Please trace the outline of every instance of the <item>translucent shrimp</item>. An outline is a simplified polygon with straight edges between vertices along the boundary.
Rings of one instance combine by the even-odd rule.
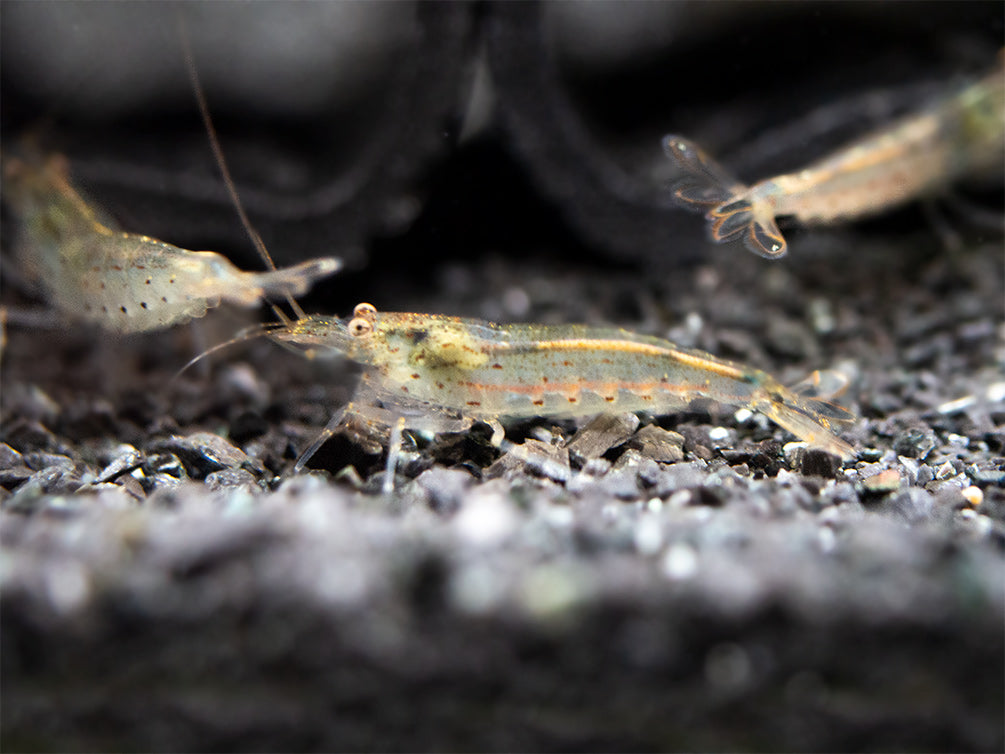
[[[115,229],[113,222],[87,203],[69,182],[67,160],[60,156],[22,159],[6,155],[3,168],[3,197],[22,224],[15,252],[24,277],[38,286],[50,303],[67,316],[122,333],[141,332],[163,328],[201,316],[223,301],[246,307],[257,305],[265,296],[291,296],[303,294],[315,280],[335,272],[341,264],[336,258],[319,258],[288,268],[258,273],[242,271],[218,253],[188,251],[156,239]]]
[[[499,325],[479,320],[424,314],[379,312],[370,304],[359,304],[350,318],[307,317],[270,332],[270,337],[304,350],[308,356],[341,355],[364,366],[364,373],[354,398],[334,416],[322,434],[300,457],[294,469],[299,472],[312,454],[353,414],[400,431],[405,427],[436,432],[464,431],[478,420],[493,428],[492,442],[498,446],[505,440],[500,418],[575,417],[604,413],[644,411],[663,415],[704,399],[758,411],[808,443],[849,460],[854,454],[852,447],[835,434],[835,426],[854,419],[844,409],[784,387],[768,374],[697,351],[680,348],[665,340],[613,328],[524,324]],[[387,464],[392,471],[397,450],[393,441]],[[808,386],[819,388],[819,379]]]
[[[767,179],[750,186],[740,183],[689,140],[670,134],[663,142],[665,152],[687,176],[672,186],[673,197],[680,206],[705,213],[713,240],[720,243],[741,239],[748,249],[769,259],[784,256],[788,248],[774,218],[789,215],[806,224],[827,224],[864,217],[927,195],[964,176],[1001,169],[1005,153],[1005,55],[999,53],[997,66],[980,80],[881,131],[860,140],[800,171]]]

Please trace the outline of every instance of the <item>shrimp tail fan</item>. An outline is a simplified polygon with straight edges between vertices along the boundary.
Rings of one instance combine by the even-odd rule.
[[[669,135],[663,139],[664,151],[684,175],[671,185],[671,194],[675,203],[683,208],[705,213],[713,240],[719,244],[740,239],[748,249],[761,256],[772,259],[783,256],[787,250],[786,243],[775,221],[770,208],[762,206],[749,198],[749,188],[732,176],[694,143],[679,136]]]
[[[770,259],[779,258],[787,252],[787,244],[778,227],[770,210],[766,210],[747,198],[738,198],[715,207],[708,211],[706,215],[712,236],[715,241],[721,243],[734,240],[741,240],[746,248],[758,255]]]
[[[689,140],[675,135],[668,135],[663,138],[663,147],[666,154],[684,176],[671,184],[671,194],[676,204],[686,209],[704,212],[731,201],[746,188],[695,144]]]
[[[839,427],[851,424],[855,419],[854,414],[824,398],[817,396],[830,392],[831,384],[821,385],[819,377],[830,378],[833,373],[823,372],[814,374],[790,389],[777,386],[769,392],[769,397],[761,408],[764,413],[775,422],[812,446],[820,448],[848,460],[855,456],[855,451],[850,445],[838,437],[836,432]]]

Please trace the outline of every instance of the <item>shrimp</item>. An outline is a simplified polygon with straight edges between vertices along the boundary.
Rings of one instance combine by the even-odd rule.
[[[65,315],[123,334],[159,329],[200,317],[223,301],[250,308],[269,295],[293,296],[304,293],[314,281],[338,270],[340,261],[331,257],[312,260],[287,268],[259,273],[240,270],[219,253],[189,251],[147,236],[120,231],[99,210],[88,204],[70,183],[66,158],[57,155],[44,159],[7,157],[3,170],[3,195],[23,224],[15,253],[27,279],[40,287],[47,300]]]
[[[662,415],[688,406],[699,399],[756,410],[809,444],[849,460],[855,450],[835,434],[835,425],[854,420],[852,415],[831,403],[785,388],[768,374],[657,338],[618,329],[577,325],[497,324],[480,320],[427,314],[378,312],[371,304],[361,303],[346,320],[312,315],[271,331],[268,335],[281,343],[303,350],[308,357],[339,354],[365,367],[353,400],[337,412],[321,435],[299,458],[293,470],[299,472],[313,453],[352,415],[394,428],[387,470],[392,472],[403,427],[438,432],[464,431],[477,421],[493,428],[492,443],[499,448],[505,439],[501,418],[557,417],[570,418],[604,413],[645,411]],[[819,386],[820,380],[807,382],[811,390]]]
[[[806,224],[826,224],[861,218],[924,196],[964,176],[1000,169],[1005,155],[1005,50],[994,69],[978,81],[887,128],[855,142],[803,170],[763,180],[751,186],[743,185],[689,140],[670,134],[663,139],[664,151],[687,176],[672,185],[672,197],[681,207],[705,213],[713,240],[719,243],[740,239],[748,249],[769,259],[784,256],[788,248],[774,218],[789,215]]]

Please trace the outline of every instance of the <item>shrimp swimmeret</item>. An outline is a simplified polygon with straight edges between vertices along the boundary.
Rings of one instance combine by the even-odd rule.
[[[67,161],[61,155],[35,160],[5,156],[3,171],[3,195],[20,221],[21,228],[15,251],[19,265],[29,281],[39,286],[49,302],[65,315],[125,334],[163,328],[199,317],[223,301],[246,307],[257,305],[265,296],[293,296],[303,294],[314,281],[335,272],[341,265],[336,258],[319,258],[283,269],[260,272],[242,271],[218,253],[189,251],[147,236],[120,231],[82,198],[69,181]]]
[[[758,411],[809,444],[849,460],[854,454],[853,448],[835,434],[835,427],[855,418],[840,407],[783,386],[766,373],[697,351],[678,347],[668,341],[623,330],[576,325],[496,324],[480,320],[436,315],[379,312],[370,304],[359,304],[350,318],[306,317],[269,331],[270,337],[303,349],[308,356],[341,355],[365,367],[354,398],[334,416],[321,436],[301,455],[294,469],[299,472],[310,457],[352,414],[395,429],[387,463],[392,470],[404,427],[435,432],[462,432],[478,420],[493,428],[492,443],[500,447],[505,437],[499,418],[576,417],[605,413],[644,411],[659,414],[674,412],[702,399]]]
[[[705,213],[713,240],[719,243],[741,239],[747,248],[763,257],[776,258],[786,254],[787,246],[774,218],[789,215],[806,224],[826,224],[864,217],[926,195],[966,175],[1001,169],[1005,148],[1005,55],[1000,54],[998,65],[982,79],[879,132],[866,137],[800,171],[763,180],[749,187],[739,182],[689,140],[673,135],[664,137],[664,151],[687,176],[671,186],[673,197],[680,206]]]

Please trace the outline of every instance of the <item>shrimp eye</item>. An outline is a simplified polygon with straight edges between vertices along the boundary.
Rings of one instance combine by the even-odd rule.
[[[372,304],[366,303],[359,303],[354,309],[353,314],[354,318],[362,319],[371,322],[371,323],[375,321],[377,316],[377,310]]]
[[[349,334],[355,337],[360,337],[371,333],[373,329],[372,321],[356,316],[349,322],[348,327]]]

